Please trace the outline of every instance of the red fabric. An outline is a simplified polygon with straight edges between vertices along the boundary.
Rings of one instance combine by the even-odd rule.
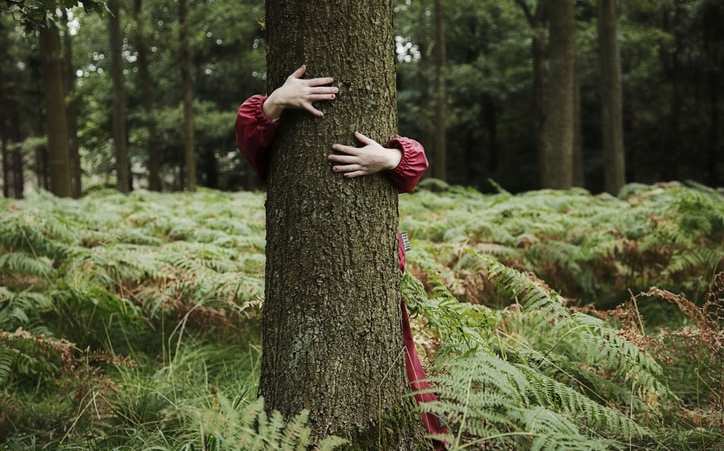
[[[263,113],[263,106],[266,96],[253,95],[241,104],[237,112],[235,134],[237,147],[254,169],[262,180],[266,180],[269,162],[269,152],[279,121],[272,121]],[[401,149],[401,159],[396,168],[383,172],[402,194],[411,192],[429,166],[423,146],[416,140],[395,135],[385,146]],[[428,389],[431,385],[427,380],[426,374],[416,350],[410,326],[408,313],[403,299],[401,305],[401,325],[405,355],[405,369],[408,382],[412,390]],[[448,431],[441,423],[433,413],[422,413],[422,421],[427,431],[432,434],[442,434]],[[406,261],[404,246],[399,232],[396,234],[400,270],[404,273]],[[414,395],[417,403],[432,401],[438,398],[432,393]],[[445,444],[435,441],[435,450],[445,449]]]

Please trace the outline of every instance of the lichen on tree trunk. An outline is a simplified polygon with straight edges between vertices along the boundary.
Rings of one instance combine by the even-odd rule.
[[[350,439],[356,449],[419,449],[420,421],[407,397],[401,335],[400,284],[395,235],[398,224],[397,189],[381,174],[350,179],[331,171],[327,158],[333,143],[353,144],[356,129],[383,143],[396,133],[396,97],[391,0],[341,1],[266,0],[268,84],[269,92],[282,84],[287,76],[304,62],[307,66],[307,77],[332,76],[340,90],[336,101],[318,105],[326,114],[321,120],[301,111],[285,111],[272,150],[266,205],[267,216],[266,277],[262,330],[263,346],[261,389],[268,410],[278,410],[287,416],[308,408],[315,437],[333,434]]]

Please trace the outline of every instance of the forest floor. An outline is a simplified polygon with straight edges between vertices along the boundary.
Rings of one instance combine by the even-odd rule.
[[[592,195],[581,189],[490,194],[425,180],[415,194],[400,196],[400,230],[408,232],[412,243],[401,291],[411,310],[418,348],[432,371],[441,402],[432,406],[450,426],[449,442],[454,449],[724,449],[723,315],[724,307],[724,195],[700,185],[626,185],[620,196]],[[259,320],[264,284],[264,195],[256,192],[225,193],[203,189],[195,193],[162,194],[138,191],[126,196],[110,191],[96,191],[80,200],[60,200],[42,192],[22,201],[0,199],[0,449],[117,450],[194,450],[277,449],[305,443],[306,419],[266,418],[257,395],[260,357]]]

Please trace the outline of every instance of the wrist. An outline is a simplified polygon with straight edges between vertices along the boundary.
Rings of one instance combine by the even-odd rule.
[[[263,105],[262,108],[264,114],[270,121],[274,121],[278,120],[282,113],[285,107],[283,103],[279,98],[277,91],[276,90],[268,96]]]
[[[402,154],[401,150],[396,148],[386,148],[389,154],[388,161],[388,165],[387,169],[390,170],[395,169],[399,164],[401,160]]]

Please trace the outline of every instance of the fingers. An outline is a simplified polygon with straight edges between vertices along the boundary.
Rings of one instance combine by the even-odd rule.
[[[355,137],[362,143],[366,145],[370,144],[375,143],[375,141],[359,132],[355,132]]]
[[[321,78],[316,78],[308,79],[304,80],[308,86],[316,86],[325,85],[333,82],[334,80],[333,78],[329,77],[323,77]]]
[[[357,163],[359,162],[359,158],[357,156],[345,155],[330,154],[328,157],[329,160],[334,162],[343,163]]]
[[[346,165],[339,165],[333,166],[333,171],[338,172],[352,172],[361,170],[363,168],[358,164],[348,164]]]
[[[346,177],[351,178],[366,175],[366,174],[367,173],[361,170],[357,170],[359,171],[355,171],[342,174]]]
[[[340,90],[336,87],[328,87],[324,86],[326,87],[310,87],[308,91],[311,94],[335,94]]]
[[[306,100],[311,101],[332,100],[336,98],[335,94],[311,94],[306,96]]]
[[[323,113],[312,105],[312,104],[308,102],[304,102],[302,105],[304,109],[305,109],[315,116],[319,117],[323,117]]]
[[[361,154],[361,149],[356,147],[348,146],[340,144],[333,144],[332,148],[335,150],[349,154],[353,155],[357,155]]]
[[[303,75],[306,69],[306,65],[304,64],[303,64],[290,75],[290,77],[297,78],[301,78]]]

